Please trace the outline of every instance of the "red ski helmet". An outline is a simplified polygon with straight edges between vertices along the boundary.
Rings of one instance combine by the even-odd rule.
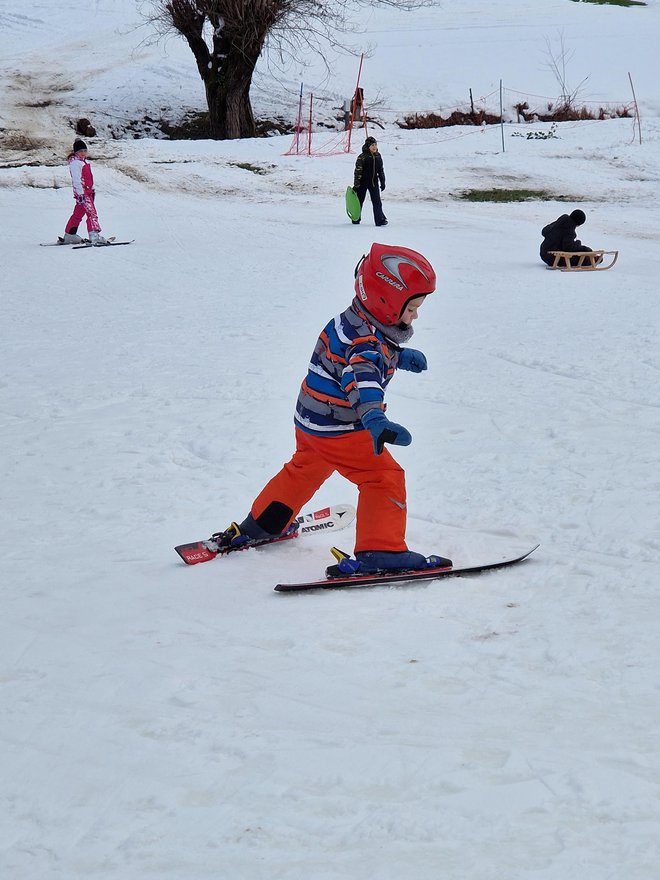
[[[363,256],[355,271],[355,288],[358,299],[376,319],[386,325],[393,325],[397,324],[408,302],[412,299],[432,293],[436,286],[436,274],[427,259],[417,251],[404,247],[374,243],[368,255]]]

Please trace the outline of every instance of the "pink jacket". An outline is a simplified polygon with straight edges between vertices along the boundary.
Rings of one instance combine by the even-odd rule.
[[[71,153],[67,159],[73,187],[74,195],[81,196],[92,195],[94,188],[94,181],[91,166],[86,159],[80,158],[76,153]]]

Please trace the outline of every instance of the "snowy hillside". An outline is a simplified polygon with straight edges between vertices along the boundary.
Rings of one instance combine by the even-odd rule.
[[[387,228],[349,224],[342,194],[351,181],[356,152],[325,157],[287,156],[291,136],[232,142],[112,139],[112,125],[161,110],[201,108],[201,87],[183,44],[147,45],[133,1],[0,5],[0,193],[2,288],[0,407],[3,560],[0,654],[1,875],[14,880],[220,880],[655,880],[660,796],[657,683],[660,561],[660,304],[660,93],[655,72],[660,3],[633,9],[551,0],[526,4],[467,1],[407,16],[387,10],[362,18],[373,51],[362,73],[366,96],[380,96],[378,139],[385,163]],[[190,568],[178,561],[173,545],[206,536],[245,515],[254,496],[293,451],[293,406],[318,332],[352,297],[353,267],[374,240],[424,252],[438,270],[438,290],[421,308],[413,343],[429,357],[426,374],[397,374],[388,389],[388,414],[413,433],[413,446],[393,450],[407,473],[410,548],[470,563],[542,544],[528,563],[490,574],[406,587],[288,595],[271,591],[277,581],[317,578],[332,560],[324,534]],[[504,151],[499,127],[403,131],[388,110],[436,110],[500,88],[557,97],[543,54],[560,29],[574,52],[575,82],[589,75],[585,100],[627,104],[631,72],[642,111],[642,144],[631,119],[558,125],[506,123]],[[94,119],[100,136],[89,139],[103,233],[136,240],[129,247],[78,251],[37,246],[60,235],[73,204],[65,161],[78,115]],[[541,226],[577,206],[587,213],[583,241],[621,254],[612,272],[549,273],[538,259]],[[324,84],[316,63],[291,65],[284,85],[273,83],[265,58],[254,88],[257,112],[295,113],[300,80],[327,102],[328,116],[354,88],[357,61],[351,57]],[[489,187],[546,190],[556,198],[504,204],[464,202],[462,191]],[[354,487],[334,476],[313,503],[355,502]],[[350,552],[354,535],[349,528],[334,539]]]

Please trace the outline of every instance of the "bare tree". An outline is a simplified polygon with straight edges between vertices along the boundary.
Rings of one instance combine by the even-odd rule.
[[[406,10],[436,5],[436,0],[152,0],[149,18],[164,33],[174,30],[186,40],[194,56],[199,74],[204,84],[209,112],[210,136],[216,139],[251,137],[257,133],[250,99],[250,88],[256,64],[269,39],[274,40],[281,52],[303,45],[320,46],[322,37],[332,40],[332,34],[342,30],[356,5],[391,6]]]
[[[553,74],[561,90],[559,101],[559,109],[568,110],[573,109],[576,100],[583,86],[590,77],[586,77],[574,87],[568,85],[568,66],[575,54],[574,50],[568,50],[566,46],[563,31],[559,31],[557,35],[558,43],[558,48],[555,50],[550,40],[546,37],[547,57],[546,66]]]

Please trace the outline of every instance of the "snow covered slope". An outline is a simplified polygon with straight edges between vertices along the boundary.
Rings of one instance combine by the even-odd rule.
[[[4,4],[1,10],[2,129],[32,137],[32,149],[15,150],[3,139],[0,175],[2,291],[0,409],[3,568],[0,643],[2,809],[1,876],[23,880],[154,879],[165,880],[602,880],[616,877],[655,880],[660,787],[657,769],[660,541],[659,416],[660,123],[651,45],[657,36],[660,5],[628,9],[546,0],[528,4],[463,2],[408,18],[383,12],[366,22],[378,47],[365,67],[365,92],[382,91],[390,108],[429,109],[489,91],[503,76],[510,87],[555,93],[543,64],[544,40],[563,26],[595,97],[626,100],[630,69],[644,110],[641,146],[630,120],[560,125],[552,138],[527,140],[526,131],[550,134],[549,125],[506,126],[504,152],[499,128],[405,132],[387,120],[378,134],[387,172],[387,228],[352,227],[342,209],[356,154],[325,158],[285,157],[291,138],[218,143],[90,139],[103,232],[137,240],[131,247],[83,251],[37,247],[61,233],[72,203],[64,159],[77,115],[127,118],[156,104],[189,107],[200,97],[185,47],[141,48],[133,2]],[[319,329],[351,301],[353,266],[375,239],[417,248],[438,268],[439,290],[422,306],[413,343],[429,357],[428,373],[397,375],[388,392],[389,414],[413,432],[413,446],[394,450],[408,474],[410,547],[465,562],[542,543],[532,559],[516,569],[415,587],[293,596],[272,593],[276,581],[317,577],[331,558],[323,535],[186,569],[171,548],[243,518],[254,495],[291,453],[293,404]],[[549,273],[537,259],[541,226],[578,205],[588,213],[582,237],[589,245],[621,251],[610,273]],[[490,186],[547,189],[557,200],[475,205],[456,198],[465,189]],[[353,487],[333,476],[313,502],[355,501]],[[355,69],[325,86],[331,102],[353,88]],[[263,65],[257,101],[264,108],[269,71]],[[63,103],[23,107],[50,95]],[[352,550],[349,529],[336,540]]]

